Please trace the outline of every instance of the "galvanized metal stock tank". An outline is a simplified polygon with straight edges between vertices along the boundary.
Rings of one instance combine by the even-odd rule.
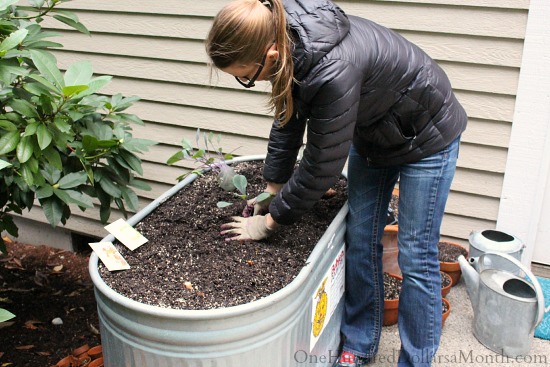
[[[120,295],[104,283],[98,272],[98,257],[93,253],[90,259],[90,272],[94,285],[99,314],[102,343],[106,367],[205,367],[253,367],[330,366],[335,360],[340,339],[339,331],[343,308],[343,297],[338,300],[332,317],[325,321],[325,328],[312,344],[312,321],[315,310],[315,294],[324,278],[337,258],[341,257],[344,244],[347,207],[345,204],[315,247],[303,269],[291,283],[279,291],[264,298],[247,304],[226,308],[207,310],[176,310],[143,304]],[[127,221],[133,226],[196,177],[188,177]],[[233,162],[265,159],[265,155],[236,158]],[[113,241],[113,236],[106,236],[103,241]]]

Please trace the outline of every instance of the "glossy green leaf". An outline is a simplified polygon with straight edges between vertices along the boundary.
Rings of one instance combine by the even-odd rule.
[[[58,225],[63,215],[63,210],[64,208],[62,204],[59,200],[52,196],[40,202],[44,213],[49,223],[54,227]]]
[[[57,116],[54,121],[54,125],[56,126],[58,130],[64,133],[70,133],[71,131],[71,124],[64,118],[60,116]]]
[[[124,150],[120,150],[120,156],[127,162],[131,169],[138,173],[139,175],[143,175],[143,170],[141,164],[141,160],[137,156],[130,152]]]
[[[29,123],[25,129],[23,136],[30,136],[35,135],[39,124],[35,122],[31,123]]]
[[[62,170],[63,169],[61,157],[58,151],[51,146],[48,147],[48,148],[42,151],[43,156],[45,157],[49,164],[58,169],[58,170]]]
[[[69,12],[63,12],[63,15],[55,15],[52,17],[59,21],[66,24],[75,29],[85,34],[90,35],[89,30],[81,23],[77,21],[72,17],[67,16]],[[56,12],[61,13],[60,11],[56,11]]]
[[[130,189],[126,188],[125,187],[122,191],[122,197],[126,203],[127,207],[128,206],[129,210],[136,212],[138,211],[139,203],[138,197],[134,191]]]
[[[67,70],[64,76],[65,86],[86,86],[88,89],[87,85],[90,81],[93,75],[92,65],[90,61],[84,60],[71,64]]]
[[[0,155],[3,155],[11,152],[16,149],[20,139],[20,133],[17,131],[11,131],[7,133],[0,137]]]
[[[63,95],[67,97],[71,97],[75,95],[88,89],[89,87],[86,85],[77,85],[73,86],[67,86],[62,88]]]
[[[60,189],[64,189],[73,188],[86,183],[88,178],[85,172],[81,171],[82,172],[78,172],[70,173],[64,176],[60,179],[58,183]]]
[[[37,132],[36,133],[39,145],[42,150],[47,148],[50,144],[53,138],[51,133],[48,129],[44,124],[40,124],[37,128]]]
[[[8,104],[14,111],[19,113],[24,116],[37,118],[39,116],[36,110],[35,106],[26,100],[22,99],[12,99]]]
[[[8,120],[0,120],[0,129],[2,129],[8,131],[15,131],[17,130],[17,126],[15,124]]]
[[[112,77],[113,76],[101,76],[96,78],[95,78],[89,83],[88,84],[88,89],[76,95],[75,98],[78,98],[93,94],[97,92],[111,81]]]
[[[232,203],[224,201],[218,201],[220,202],[216,202],[218,203],[216,204],[218,208],[223,208],[233,205]]]
[[[16,31],[12,33],[0,43],[0,52],[3,51],[7,51],[17,47],[19,44],[23,42],[28,33],[28,30],[23,28]]]
[[[0,0],[0,11],[4,11],[10,6],[18,2],[20,0]]]
[[[27,185],[31,186],[34,185],[34,176],[32,171],[29,165],[25,164],[22,164],[19,170],[23,179]]]
[[[20,140],[17,146],[16,151],[17,159],[18,159],[20,163],[24,163],[28,161],[32,155],[33,153],[33,147],[31,143],[31,138],[27,136],[23,136]]]
[[[29,2],[33,7],[40,8],[44,5],[45,0],[30,0]]]
[[[81,207],[86,208],[92,208],[94,207],[93,202],[91,197],[83,193],[73,190],[62,190],[65,191],[70,198],[70,201],[75,204]]]
[[[11,167],[12,165],[11,163],[7,162],[4,160],[0,159],[0,170],[5,169],[3,168]]]
[[[54,56],[50,53],[45,51],[37,50],[30,50],[31,57],[35,65],[41,74],[48,80],[56,85],[60,88],[65,87],[63,77],[57,66],[57,62]]]
[[[92,136],[88,135],[84,135],[82,138],[82,146],[85,151],[89,153],[94,152],[98,147],[98,139]]]
[[[103,190],[108,194],[114,198],[119,198],[123,195],[119,187],[112,181],[107,177],[103,177],[99,182],[100,185]]]
[[[37,75],[29,75],[29,79],[30,78],[36,81],[49,90],[54,93],[60,95],[62,94],[62,89],[61,91],[62,86],[59,86],[59,87],[55,85],[47,79],[41,76]]]
[[[149,185],[145,182],[141,180],[135,179],[131,179],[128,185],[138,189],[146,191],[151,191],[152,189],[150,185]]]
[[[53,189],[51,185],[44,185],[36,190],[36,195],[37,199],[44,199],[52,196],[53,194]]]

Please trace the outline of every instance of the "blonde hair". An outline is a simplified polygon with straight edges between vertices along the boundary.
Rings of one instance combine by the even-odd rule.
[[[289,121],[293,113],[292,87],[294,82],[293,73],[292,42],[287,27],[284,8],[281,0],[236,0],[223,7],[215,18],[206,42],[206,50],[214,66],[220,69],[228,67],[237,62],[244,64],[251,64],[259,62],[265,54],[270,45],[275,42],[279,55],[276,65],[276,70],[271,77],[272,91],[269,104],[281,126]]]

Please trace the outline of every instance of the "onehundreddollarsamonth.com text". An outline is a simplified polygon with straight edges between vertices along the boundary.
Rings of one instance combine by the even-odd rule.
[[[435,366],[439,365],[444,366],[448,366],[454,364],[464,366],[470,364],[479,364],[500,366],[509,365],[535,365],[548,366],[550,362],[550,358],[546,355],[528,355],[512,357],[496,354],[487,355],[483,354],[477,354],[473,351],[461,351],[454,354],[438,354],[431,358],[431,363]],[[299,364],[303,364],[304,366],[321,363],[334,363],[339,356],[338,351],[329,351],[323,354],[315,354],[309,353],[303,350],[299,350],[294,353],[294,360]],[[375,364],[380,363],[397,364],[399,356],[399,350],[394,349],[392,354],[379,354],[375,356]],[[426,363],[430,358],[427,356],[418,356],[414,363]]]

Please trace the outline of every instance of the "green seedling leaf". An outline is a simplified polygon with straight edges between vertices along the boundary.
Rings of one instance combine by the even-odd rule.
[[[237,175],[234,176],[232,180],[235,187],[240,193],[246,196],[246,194],[247,180],[245,176],[237,174]]]
[[[4,309],[0,308],[0,322],[4,322],[13,318],[16,317],[15,315],[8,311]]]
[[[173,155],[167,160],[167,164],[170,165],[172,165],[184,159],[184,155],[183,151],[179,151]]]
[[[0,155],[3,155],[9,153],[15,149],[16,149],[20,139],[20,135],[18,131],[11,131],[7,133],[0,137]]]
[[[0,52],[5,52],[12,49],[17,47],[19,44],[23,42],[28,33],[28,29],[20,29],[12,33],[0,43]]]
[[[267,192],[264,192],[262,193],[256,197],[256,202],[261,202],[268,199],[269,198],[275,195],[272,194]]]
[[[223,208],[233,205],[232,203],[223,201],[218,201],[220,202],[216,202],[218,203],[216,204],[218,208]]]

